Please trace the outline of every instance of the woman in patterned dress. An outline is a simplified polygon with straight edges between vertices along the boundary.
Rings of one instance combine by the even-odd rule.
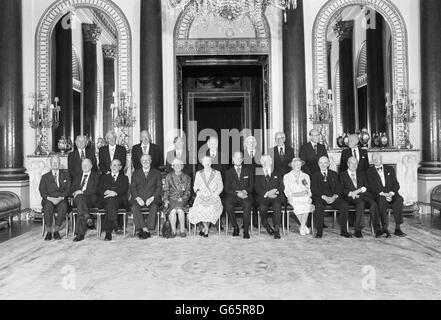
[[[309,213],[314,211],[315,207],[312,204],[310,185],[310,176],[300,170],[304,163],[300,158],[294,158],[291,163],[292,171],[284,176],[284,181],[285,191],[284,191],[289,203],[294,208],[294,213],[298,218],[300,222],[300,234],[305,235],[310,233],[310,231],[306,224]]]
[[[222,201],[221,203],[220,195],[223,189],[223,184],[220,172],[211,168],[212,161],[210,157],[206,156],[201,161],[204,168],[196,173],[194,185],[194,191],[197,195],[192,208],[190,208],[188,216],[190,223],[195,225],[202,222],[203,228],[200,232],[200,236],[208,237],[210,223],[215,224],[221,215],[223,210]]]
[[[191,179],[188,175],[183,173],[182,171],[184,167],[183,161],[179,159],[173,159],[171,166],[174,171],[169,173],[165,178],[164,193],[163,197],[164,201],[164,205],[168,212],[172,231],[172,237],[176,237],[176,226],[177,216],[178,216],[180,228],[180,237],[186,237],[185,226],[185,215],[188,211],[188,203],[191,193]]]

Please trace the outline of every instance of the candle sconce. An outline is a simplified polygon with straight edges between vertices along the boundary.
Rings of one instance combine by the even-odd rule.
[[[54,104],[51,104],[47,94],[40,93],[36,94],[30,94],[31,103],[29,109],[30,114],[29,117],[29,123],[31,127],[36,130],[36,136],[37,146],[34,155],[48,155],[49,151],[48,134],[47,129],[58,128],[61,119],[59,118],[61,109],[58,97],[54,97]]]
[[[133,103],[132,96],[131,92],[122,91],[117,98],[116,92],[113,93],[114,103],[109,107],[111,108],[112,122],[114,127],[120,129],[119,144],[124,146],[128,150],[130,149],[129,142],[129,128],[133,127],[136,121],[134,114],[134,110],[136,109],[136,105]]]

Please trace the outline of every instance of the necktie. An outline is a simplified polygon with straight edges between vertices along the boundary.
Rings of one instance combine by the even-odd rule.
[[[317,144],[314,145],[314,151],[316,155],[317,153]]]
[[[351,178],[353,183],[356,188],[357,186],[356,173],[354,172],[351,173]]]
[[[251,151],[251,158],[255,157],[254,156],[254,151]]]
[[[110,151],[110,157],[111,161],[113,161],[115,149],[113,148],[111,148]]]
[[[146,179],[149,173],[149,171],[144,171],[144,172]]]
[[[353,149],[353,155],[358,161],[357,153],[357,149]]]
[[[147,146],[143,146],[143,153],[144,155],[147,154]]]
[[[281,158],[282,157],[283,158],[285,154],[284,152],[284,148],[282,146],[279,150],[279,154]]]
[[[56,173],[54,173],[54,178],[58,188],[60,187],[59,183],[58,174]]]
[[[116,183],[117,179],[117,175],[115,175],[117,174],[113,175],[113,178]]]
[[[81,156],[80,154],[81,160],[82,160],[86,159],[85,158],[84,150],[81,150]]]
[[[325,172],[322,173],[323,175],[325,183],[327,180],[327,173]]]
[[[83,190],[83,189],[86,184],[87,179],[89,175],[87,174],[85,175],[84,176],[80,186],[80,189]]]
[[[236,171],[239,179],[240,179],[241,173],[241,167],[236,167]]]

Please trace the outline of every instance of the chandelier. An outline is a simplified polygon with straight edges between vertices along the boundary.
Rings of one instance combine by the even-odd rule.
[[[283,11],[286,23],[286,11],[296,9],[297,5],[297,0],[169,0],[171,7],[175,9],[181,9],[188,6],[195,17],[202,21],[198,24],[205,30],[210,20],[215,22],[218,28],[226,31],[226,35],[230,37],[234,35],[234,30],[238,29],[242,31],[246,22],[246,18],[256,21],[260,20],[267,6],[271,5]]]

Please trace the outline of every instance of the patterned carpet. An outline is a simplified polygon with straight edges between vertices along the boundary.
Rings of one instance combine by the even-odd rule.
[[[441,295],[441,275],[439,268],[441,264],[441,231],[405,222],[403,229],[409,236],[405,238],[376,239],[366,232],[364,239],[346,239],[339,236],[337,229],[325,229],[324,239],[318,240],[310,236],[302,237],[297,233],[297,226],[293,226],[290,235],[276,241],[263,232],[249,240],[211,233],[209,238],[194,237],[167,239],[156,237],[143,241],[132,237],[130,231],[127,237],[115,236],[113,242],[106,242],[96,237],[95,231],[90,231],[85,241],[78,243],[72,242],[72,235],[62,241],[45,243],[36,229],[16,238],[0,244],[0,299],[194,299],[198,300],[215,299],[373,299],[439,299]]]

